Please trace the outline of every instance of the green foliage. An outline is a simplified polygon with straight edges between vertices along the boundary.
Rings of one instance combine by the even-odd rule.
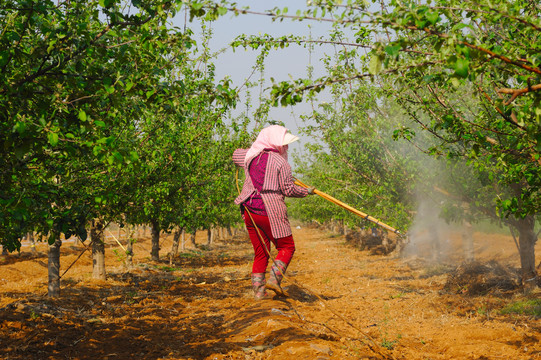
[[[441,139],[440,144],[430,150],[434,153],[466,158],[476,170],[481,181],[492,186],[497,182],[500,190],[491,194],[501,216],[513,215],[520,218],[537,213],[541,204],[537,192],[540,177],[537,146],[540,130],[537,114],[540,104],[540,92],[530,88],[541,80],[539,65],[539,9],[528,2],[512,2],[501,0],[496,2],[464,2],[454,1],[434,4],[396,3],[391,11],[379,13],[374,18],[381,26],[394,28],[397,35],[385,43],[376,43],[374,55],[383,56],[385,69],[401,72],[401,76],[387,75],[389,94],[397,99],[426,131]],[[383,47],[400,47],[399,54],[383,51]],[[529,90],[519,95],[515,92],[520,89]],[[517,192],[516,183],[521,188]],[[515,37],[518,32],[521,40]]]
[[[345,4],[323,1],[310,2],[308,10],[297,14],[295,20],[316,19],[335,22],[335,29],[348,29],[356,35],[362,33],[354,42],[344,42],[340,31],[333,30],[326,41],[322,40],[318,44],[333,44],[336,56],[335,69],[328,68],[328,75],[315,80],[298,79],[274,84],[271,96],[274,104],[294,105],[313,93],[340,83],[352,85],[352,81],[367,80],[384,91],[387,97],[401,106],[413,124],[397,124],[392,137],[406,140],[431,156],[448,159],[455,180],[447,183],[449,199],[444,215],[449,219],[490,217],[502,219],[521,233],[519,241],[521,248],[529,250],[521,252],[522,273],[536,275],[533,245],[535,241],[534,219],[541,209],[541,157],[539,153],[541,138],[541,9],[536,2],[525,0],[468,1],[448,0],[427,2],[390,0],[379,4],[377,12],[368,11],[365,3],[356,1]],[[324,143],[350,142],[352,138],[338,136]],[[288,16],[275,9],[268,13],[281,21]],[[363,49],[365,53],[357,57],[347,55]],[[364,164],[360,167],[365,175],[372,169]],[[329,171],[328,165],[317,159],[317,163]],[[457,169],[467,169],[462,176]],[[431,141],[423,141],[427,134]],[[306,42],[295,37],[296,42]]]
[[[358,25],[372,40],[369,53],[354,68],[345,50],[341,50],[342,60],[336,63],[346,66],[310,83],[299,80],[274,84],[272,95],[276,104],[295,104],[303,99],[303,93],[356,79],[372,79],[382,84],[388,95],[402,105],[412,119],[419,124],[419,129],[433,135],[436,141],[424,150],[434,156],[460,157],[468,160],[484,184],[498,185],[496,191],[492,191],[492,205],[501,216],[521,218],[536,214],[541,206],[540,187],[539,144],[541,129],[541,72],[539,7],[529,1],[512,1],[506,0],[473,2],[452,0],[427,3],[393,1],[382,5],[381,11],[367,12],[364,4],[351,3],[341,6],[331,3],[313,3],[313,16],[323,9],[336,24],[353,28]],[[407,126],[396,129],[394,136],[412,141],[418,132]],[[330,41],[320,43],[345,44],[329,34]],[[357,44],[349,43],[352,48],[364,48],[365,44],[361,42]],[[299,20],[307,19],[309,11],[298,15]],[[295,42],[303,42],[296,37]]]
[[[213,181],[216,167],[208,168],[209,153],[221,148],[222,164],[232,146],[224,137],[218,141],[214,136],[216,129],[224,126],[220,119],[235,102],[236,95],[228,80],[215,83],[212,65],[198,63],[197,47],[190,30],[171,29],[167,19],[175,15],[182,5],[168,1],[132,1],[137,11],[129,10],[118,0],[69,1],[57,4],[51,1],[9,0],[0,6],[0,49],[0,79],[5,86],[0,90],[0,179],[2,186],[0,197],[0,237],[3,246],[12,251],[20,246],[20,237],[31,229],[48,235],[51,243],[62,233],[67,237],[76,234],[86,240],[85,224],[92,218],[99,217],[108,220],[146,222],[150,219],[159,219],[165,230],[179,223],[183,205],[191,205],[186,199],[203,203],[202,211],[213,198],[199,191],[200,184]],[[208,171],[199,177],[200,170],[205,167]],[[224,181],[228,176],[217,176]]]
[[[309,134],[318,134],[323,145],[314,144],[307,146],[306,150],[310,153],[310,158],[298,159],[300,166],[298,170],[304,182],[400,230],[405,230],[409,223],[408,209],[411,205],[411,194],[415,184],[413,180],[414,162],[406,156],[398,144],[392,141],[391,134],[396,121],[400,118],[387,116],[392,112],[389,104],[378,104],[379,91],[370,87],[359,88],[352,92],[346,87],[335,85],[333,91],[337,99],[334,104],[323,104],[315,115],[316,126],[307,128]],[[321,223],[333,220],[344,221],[352,227],[371,227],[375,225],[315,196],[295,203],[291,207],[291,214],[303,220],[315,220]]]
[[[391,340],[384,338],[381,343],[381,346],[389,350],[393,350],[395,346],[399,341],[398,339],[394,340]]]
[[[526,299],[528,300],[519,301],[509,304],[499,311],[503,314],[517,314],[524,315],[533,316],[537,318],[541,318],[541,299]]]

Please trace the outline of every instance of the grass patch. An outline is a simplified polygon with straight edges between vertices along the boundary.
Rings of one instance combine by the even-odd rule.
[[[381,344],[381,346],[389,350],[392,350],[397,342],[396,340],[392,341],[390,341],[386,339],[384,339]]]
[[[172,266],[162,265],[154,265],[153,267],[156,269],[169,272],[180,271],[181,271],[184,269]]]
[[[134,298],[138,296],[138,292],[134,290],[132,291],[130,291],[125,294],[125,302],[128,304],[132,304],[136,301],[135,300]]]
[[[405,292],[401,292],[395,295],[390,295],[390,299],[395,299],[402,298],[405,294]]]
[[[179,253],[178,256],[182,258],[195,258],[204,256],[203,252],[198,251],[194,251],[192,252],[187,252]]]
[[[30,318],[33,320],[38,319],[40,316],[41,315],[37,313],[32,309],[31,308],[30,314]]]
[[[401,334],[398,334],[395,340],[390,340],[384,337],[381,343],[381,346],[389,350],[393,350],[396,344],[398,344],[400,339],[402,338]]]
[[[509,304],[499,311],[500,313],[505,315],[514,314],[533,316],[537,318],[541,318],[541,299],[531,299],[519,301]]]

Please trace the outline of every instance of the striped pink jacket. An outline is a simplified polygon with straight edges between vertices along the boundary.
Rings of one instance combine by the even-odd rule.
[[[308,195],[307,189],[294,184],[294,179],[292,175],[291,168],[287,161],[277,153],[269,151],[269,155],[261,194],[269,219],[273,238],[280,238],[288,236],[292,234],[287,212],[285,201],[285,196],[292,197],[304,197]],[[245,170],[245,179],[242,191],[235,201],[236,204],[241,204],[249,198],[256,190],[246,169]],[[244,168],[245,157],[248,149],[236,149],[233,154],[233,160],[236,165]]]

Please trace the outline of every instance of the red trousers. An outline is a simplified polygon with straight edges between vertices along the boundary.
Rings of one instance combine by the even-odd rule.
[[[272,242],[278,251],[278,253],[275,260],[281,260],[287,267],[295,251],[295,245],[292,235],[285,237],[276,239],[272,237],[271,229],[269,220],[267,216],[250,213],[250,216],[245,210],[243,216],[249,236],[255,252],[252,273],[265,273],[269,260],[270,246],[270,242]],[[257,231],[252,222],[251,215],[263,239],[260,239]]]

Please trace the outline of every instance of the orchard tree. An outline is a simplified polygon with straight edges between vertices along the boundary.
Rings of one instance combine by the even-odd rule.
[[[476,169],[482,185],[493,186],[493,203],[496,210],[518,232],[523,284],[527,287],[534,285],[537,278],[534,247],[537,240],[535,221],[541,206],[540,196],[541,176],[539,155],[541,148],[541,84],[541,44],[540,19],[541,9],[537,3],[526,1],[468,2],[451,1],[424,5],[409,3],[391,3],[392,10],[373,16],[379,25],[394,33],[387,41],[375,43],[369,70],[380,75],[387,83],[387,90],[399,99],[414,120],[438,139],[439,144],[429,150],[435,154],[444,154],[449,157],[463,157]],[[408,128],[402,128],[398,135],[410,136]],[[474,98],[474,102],[464,100],[468,96]]]
[[[412,209],[412,193],[417,180],[415,162],[392,138],[393,129],[401,120],[400,116],[392,115],[393,109],[390,104],[378,103],[378,89],[370,86],[356,87],[352,92],[347,86],[333,85],[333,92],[338,96],[334,102],[322,104],[312,119],[317,125],[308,127],[308,133],[320,141],[308,146],[306,150],[311,154],[310,161],[300,161],[302,165],[298,170],[304,182],[314,186],[346,203],[371,215],[396,228],[403,230],[407,229],[409,222],[409,213]],[[311,198],[301,204],[295,203],[291,212],[306,219],[312,218],[323,222],[335,219],[362,226],[373,226],[368,222],[363,222],[356,216],[341,210],[331,203],[323,203],[317,198]]]
[[[68,237],[75,233],[84,240],[86,236],[85,224],[96,217],[103,224],[120,216],[134,201],[132,179],[147,165],[138,154],[150,133],[143,134],[139,125],[151,108],[155,118],[166,118],[173,113],[172,121],[180,124],[194,120],[186,115],[185,98],[198,97],[203,90],[205,101],[231,103],[232,95],[226,82],[213,86],[207,78],[174,79],[170,74],[188,61],[188,51],[194,44],[191,33],[172,28],[167,21],[182,5],[167,1],[122,1],[106,0],[61,2],[56,4],[52,1],[13,0],[1,2],[0,19],[3,30],[0,35],[0,77],[4,85],[0,90],[1,173],[2,191],[0,195],[0,237],[3,247],[12,250],[19,248],[22,235],[31,229],[49,235],[49,242],[58,248],[60,235]],[[50,278],[58,285],[58,262],[53,259],[50,263],[53,274]],[[197,89],[186,83],[192,81],[205,83],[204,87]]]
[[[178,227],[191,230],[212,223],[212,209],[220,208],[219,204],[232,202],[233,171],[230,164],[231,142],[228,138],[217,142],[214,135],[221,122],[216,117],[219,113],[212,114],[209,110],[201,109],[199,121],[190,122],[191,126],[175,130],[168,126],[161,135],[149,141],[153,143],[149,148],[150,152],[142,157],[149,157],[148,163],[156,167],[156,171],[151,171],[147,174],[140,172],[134,180],[139,184],[133,207],[127,210],[129,221],[142,224],[147,223],[152,225],[152,260],[159,260],[159,235],[161,231],[170,231]],[[153,157],[164,160],[157,162]],[[229,185],[223,188],[224,183]],[[197,101],[202,101],[199,96]],[[207,223],[203,223],[203,218]]]
[[[52,241],[62,232],[68,236],[74,232],[86,238],[84,225],[96,206],[101,206],[103,197],[86,196],[81,199],[79,195],[93,188],[91,179],[116,168],[118,163],[127,162],[137,154],[126,152],[134,149],[117,144],[120,134],[133,129],[133,122],[146,102],[170,102],[171,94],[156,94],[158,80],[173,64],[171,60],[188,39],[181,34],[170,34],[164,23],[166,17],[163,13],[167,6],[157,1],[131,14],[122,11],[114,1],[72,1],[56,5],[51,1],[5,1],[0,9],[3,25],[1,62],[3,87],[0,92],[0,103],[2,114],[2,180],[3,186],[0,236],[5,246],[12,250],[20,246],[19,238],[22,231],[30,226],[38,226],[42,233],[50,232]],[[72,191],[81,187],[85,189],[71,196]]]
[[[351,58],[345,55],[343,63],[355,69],[355,73],[337,71],[319,79],[302,79],[275,84],[272,94],[277,104],[287,105],[301,102],[305,93],[316,93],[332,84],[354,80],[379,82],[390,98],[398,101],[422,130],[434,136],[436,143],[425,151],[437,156],[462,157],[476,170],[482,186],[493,186],[492,206],[495,212],[518,231],[523,284],[528,287],[537,283],[534,246],[537,240],[534,223],[541,206],[540,186],[541,114],[541,38],[540,5],[534,1],[433,1],[425,3],[392,0],[387,2],[367,3],[363,1],[313,1],[308,11],[289,16],[286,9],[273,9],[266,13],[280,21],[285,19],[329,21],[350,31],[354,40],[347,42],[334,38],[315,40],[321,44],[339,44],[345,48],[340,53],[363,50],[366,61],[353,64],[346,62]],[[266,37],[241,39],[246,46],[258,47],[265,43],[278,48],[293,43],[301,44],[313,40],[292,36],[277,39]],[[410,125],[398,128],[394,137],[412,139],[418,134]],[[231,9],[240,13],[249,10]],[[466,98],[475,100],[465,102]]]

